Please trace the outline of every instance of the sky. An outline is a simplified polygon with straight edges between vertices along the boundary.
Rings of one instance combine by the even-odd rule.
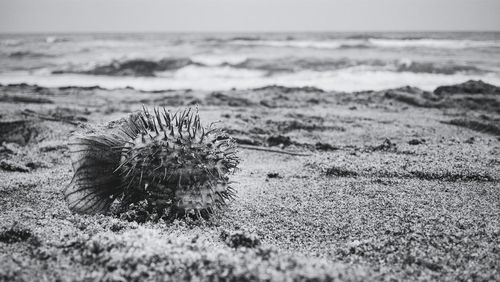
[[[9,33],[26,32],[30,33],[71,32],[263,32],[298,31],[469,31],[500,31],[500,0],[0,0],[0,33]]]

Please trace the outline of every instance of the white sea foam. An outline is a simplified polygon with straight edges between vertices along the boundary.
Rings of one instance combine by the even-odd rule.
[[[21,40],[11,39],[3,39],[5,40],[0,40],[0,46],[16,46],[22,44],[22,42]]]
[[[191,59],[195,62],[200,63],[207,66],[218,66],[224,64],[233,64],[233,65],[241,63],[247,60],[249,57],[245,55],[236,54],[230,55],[232,54],[197,54],[199,55],[195,55],[191,56]]]
[[[228,66],[222,67],[199,67],[191,65],[180,69],[175,73],[174,79],[185,79],[208,78],[235,79],[246,79],[259,78],[264,76],[267,72],[257,70],[241,69],[236,69]]]
[[[459,40],[437,39],[369,39],[369,43],[374,46],[380,47],[393,48],[417,48],[421,47],[426,48],[455,49],[474,48],[500,47],[500,41],[496,41],[490,40],[486,41],[466,40]]]
[[[243,36],[228,40],[224,35],[218,40],[206,40],[206,36],[162,35],[149,36],[129,35],[66,35],[62,37],[30,36],[0,36],[2,63],[0,67],[0,84],[19,83],[37,84],[41,86],[100,86],[104,88],[116,88],[131,87],[142,90],[187,89],[214,90],[252,88],[275,84],[286,86],[313,86],[329,90],[353,91],[364,90],[377,90],[408,85],[416,86],[428,90],[440,85],[460,83],[470,79],[481,79],[490,83],[500,85],[500,62],[496,55],[500,49],[500,34],[494,33],[459,34],[455,33],[383,34],[344,35],[343,34],[260,34],[246,41]],[[155,73],[156,77],[135,77],[135,75],[149,75],[157,69],[166,69],[165,73]],[[75,73],[106,73],[117,76],[81,75]],[[41,50],[51,56],[32,57],[28,54],[39,54]],[[124,63],[134,59],[149,61],[144,63]],[[104,67],[113,64],[108,73]],[[164,60],[174,60],[171,65]],[[119,76],[128,72],[130,76]],[[189,57],[193,62],[185,62]],[[179,64],[174,63],[179,58]]]
[[[236,40],[231,42],[231,44],[239,45],[254,46],[284,47],[299,48],[333,49],[352,47],[363,47],[367,48],[371,47],[388,48],[429,48],[452,49],[479,48],[491,48],[496,47],[500,48],[500,41],[496,40],[478,41],[480,40],[463,40],[441,39],[382,39],[370,38],[368,39],[348,39],[326,40],[258,40],[252,41]]]
[[[51,36],[45,38],[46,43],[55,43],[57,41],[57,37]]]
[[[188,89],[214,91],[220,90],[256,88],[274,84],[291,87],[313,86],[327,90],[344,91],[379,90],[409,85],[419,87],[425,90],[433,90],[436,86],[460,83],[472,79],[479,79],[500,86],[500,76],[491,73],[482,75],[452,74],[454,75],[405,72],[396,72],[359,67],[337,71],[318,72],[314,71],[304,71],[268,76],[264,72],[252,70],[239,70],[226,67],[209,68],[193,66],[189,66],[164,77],[124,77],[96,76],[72,74],[52,75],[43,74],[13,73],[0,75],[0,84],[14,84],[25,83],[48,87],[55,87],[72,86],[83,87],[98,86],[108,89],[113,89],[129,87],[146,91],[176,89]]]

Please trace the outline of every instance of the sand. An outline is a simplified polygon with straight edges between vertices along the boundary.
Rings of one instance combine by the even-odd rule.
[[[202,280],[223,281],[438,280],[500,280],[500,90],[477,81],[469,83],[428,92],[411,87],[376,92],[338,93],[312,88],[267,87],[258,89],[217,92],[185,91],[140,92],[132,89],[108,90],[97,88],[46,88],[24,85],[0,86],[0,281],[86,281]],[[71,214],[63,198],[62,189],[69,184],[72,174],[67,143],[70,135],[99,125],[104,126],[140,109],[144,105],[148,107],[159,106],[175,109],[198,105],[202,119],[207,123],[216,121],[241,144],[239,170],[231,177],[238,196],[227,208],[209,221],[184,220],[136,223],[108,215],[94,216]],[[300,156],[267,151],[266,149],[304,154]]]

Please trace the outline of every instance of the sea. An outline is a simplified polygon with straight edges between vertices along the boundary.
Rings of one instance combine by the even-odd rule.
[[[314,87],[329,91],[343,91],[348,92],[394,88],[409,85],[432,91],[436,86],[460,83],[472,79],[500,85],[500,32],[323,32],[319,33],[220,33],[66,34],[0,34],[0,85],[27,83],[44,87],[88,87],[97,86],[108,89],[132,88],[144,91],[179,90],[185,89],[211,91],[219,91],[231,89],[249,89],[273,85],[292,87]]]

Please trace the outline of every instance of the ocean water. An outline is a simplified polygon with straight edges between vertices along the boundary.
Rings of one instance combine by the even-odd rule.
[[[478,79],[500,86],[500,33],[489,32],[447,33],[413,33],[290,33],[222,34],[74,34],[0,35],[0,84],[10,84],[25,83],[48,87],[75,86],[98,86],[110,89],[130,87],[144,91],[178,89],[209,90],[246,89],[274,85],[294,87],[311,86],[326,90],[345,91],[378,90],[409,85],[431,90],[440,85],[460,83],[470,79]]]

